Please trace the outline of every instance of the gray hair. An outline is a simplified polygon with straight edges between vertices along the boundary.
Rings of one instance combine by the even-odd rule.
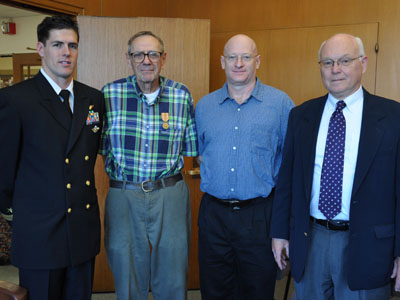
[[[357,43],[359,48],[359,52],[360,60],[362,59],[361,57],[365,56],[364,46],[362,41],[361,38],[354,36],[353,36],[355,39]],[[318,58],[319,62],[321,60],[321,56],[320,56],[322,48],[326,44],[327,40],[323,41],[319,49],[318,54]]]
[[[128,41],[128,53],[131,53],[131,45],[133,41],[137,38],[141,37],[142,36],[151,36],[158,40],[159,43],[161,48],[161,52],[164,53],[164,44],[161,38],[154,34],[153,32],[149,31],[140,31],[131,37]]]

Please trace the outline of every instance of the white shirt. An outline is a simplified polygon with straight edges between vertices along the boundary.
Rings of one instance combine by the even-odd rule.
[[[45,72],[43,68],[40,69],[40,70],[44,77],[45,77],[56,93],[58,96],[62,89],[63,88],[59,87],[57,83]],[[71,82],[67,88],[65,89],[68,90],[70,93],[69,102],[72,114],[74,111],[74,100],[73,85],[73,81],[75,80],[71,80]],[[62,97],[60,95],[59,98],[63,101],[64,101]]]
[[[357,160],[360,135],[362,118],[363,104],[363,91],[361,86],[356,92],[344,99],[346,106],[342,111],[346,120],[345,146],[344,157],[343,183],[342,190],[342,203],[341,212],[333,219],[340,220],[349,220],[350,212],[350,203]],[[310,209],[310,215],[317,219],[327,219],[318,208],[320,189],[320,181],[326,142],[330,118],[332,114],[335,110],[338,99],[329,94],[323,112],[317,139],[315,160]]]
[[[143,94],[146,96],[146,100],[147,104],[152,105],[155,101],[156,100],[160,90],[160,88],[158,88],[155,92],[148,94]]]

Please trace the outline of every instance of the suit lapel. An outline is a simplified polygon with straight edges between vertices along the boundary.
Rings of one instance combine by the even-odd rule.
[[[300,128],[300,132],[301,140],[300,144],[301,154],[301,160],[303,164],[304,187],[308,203],[310,202],[313,177],[313,173],[315,161],[315,156],[317,139],[318,135],[319,127],[327,97],[327,95],[320,98],[316,99],[314,105],[310,105],[307,112],[301,121]]]
[[[364,100],[362,121],[357,162],[355,173],[352,193],[352,197],[356,194],[367,172],[374,160],[374,157],[380,145],[384,130],[380,127],[380,122],[385,116],[381,110],[378,102],[373,95],[371,95],[364,89]]]
[[[67,148],[67,153],[69,152],[75,143],[79,136],[85,124],[89,109],[89,105],[90,101],[89,97],[85,94],[84,89],[82,89],[78,82],[74,81],[74,110],[73,114],[71,130],[70,131],[70,135]]]
[[[39,102],[68,133],[70,129],[71,117],[65,113],[65,109],[61,100],[44,76],[39,72],[34,78],[35,83],[41,96],[41,98]]]

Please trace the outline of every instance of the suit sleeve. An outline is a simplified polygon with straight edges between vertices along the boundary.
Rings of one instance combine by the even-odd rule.
[[[270,236],[273,238],[279,238],[289,240],[290,220],[290,214],[292,198],[292,186],[293,174],[294,154],[295,156],[294,147],[294,129],[293,110],[291,110],[289,117],[282,157],[282,161],[279,172],[273,204],[273,205]]]
[[[396,177],[395,181],[396,187],[396,195],[395,193],[396,201],[396,205],[395,226],[395,243],[394,256],[396,257],[400,257],[400,141],[399,139],[397,147],[396,166]]]
[[[21,140],[21,124],[19,116],[14,106],[12,106],[4,93],[0,93],[0,142],[1,140],[0,152],[0,210],[4,211],[8,208],[12,207],[12,201],[15,178],[17,174],[19,151]]]

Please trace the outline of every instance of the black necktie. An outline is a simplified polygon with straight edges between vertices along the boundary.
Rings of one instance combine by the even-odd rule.
[[[70,114],[68,115],[72,115],[72,112],[70,107],[69,100],[70,92],[67,90],[61,90],[61,92],[59,94],[63,99],[64,100],[63,103],[66,109],[66,111]]]

